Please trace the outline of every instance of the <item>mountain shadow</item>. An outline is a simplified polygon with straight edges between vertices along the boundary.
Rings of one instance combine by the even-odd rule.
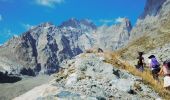
[[[0,83],[14,83],[19,81],[23,79],[20,77],[9,75],[8,75],[7,71],[6,73],[0,72]]]

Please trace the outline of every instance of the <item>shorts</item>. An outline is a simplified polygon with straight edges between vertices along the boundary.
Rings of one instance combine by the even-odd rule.
[[[144,66],[142,65],[135,65],[136,69],[137,69],[142,72],[144,71]]]
[[[169,87],[170,85],[170,76],[165,76],[164,79],[164,87]]]

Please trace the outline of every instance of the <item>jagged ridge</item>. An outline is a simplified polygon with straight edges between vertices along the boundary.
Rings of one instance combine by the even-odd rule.
[[[19,37],[15,37],[3,45],[0,49],[0,54],[1,58],[0,63],[2,70],[3,71],[8,71],[9,73],[13,73],[17,74],[20,72],[21,74],[30,75],[34,76],[40,73],[43,73],[50,74],[55,72],[58,71],[60,64],[63,60],[70,59],[75,56],[83,52],[88,49],[101,47],[100,48],[109,50],[113,50],[123,46],[124,42],[128,40],[130,35],[131,25],[129,20],[127,19],[123,22],[117,25],[115,25],[105,28],[101,28],[103,27],[98,28],[90,21],[86,19],[80,20],[78,20],[74,18],[72,18],[58,26],[56,26],[50,23],[44,23],[37,26],[24,33],[20,36]],[[11,63],[5,65],[1,64],[1,60],[5,63]],[[106,33],[110,33],[107,36]],[[8,59],[8,61],[5,60]],[[112,46],[111,48],[109,47]]]

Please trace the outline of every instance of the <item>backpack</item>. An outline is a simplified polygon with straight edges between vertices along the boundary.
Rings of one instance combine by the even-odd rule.
[[[153,68],[159,68],[160,65],[156,58],[151,58],[152,69]]]

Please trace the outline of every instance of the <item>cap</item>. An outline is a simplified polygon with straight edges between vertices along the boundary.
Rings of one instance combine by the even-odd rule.
[[[150,58],[155,58],[155,56],[153,55],[151,55],[147,58],[152,59]]]

